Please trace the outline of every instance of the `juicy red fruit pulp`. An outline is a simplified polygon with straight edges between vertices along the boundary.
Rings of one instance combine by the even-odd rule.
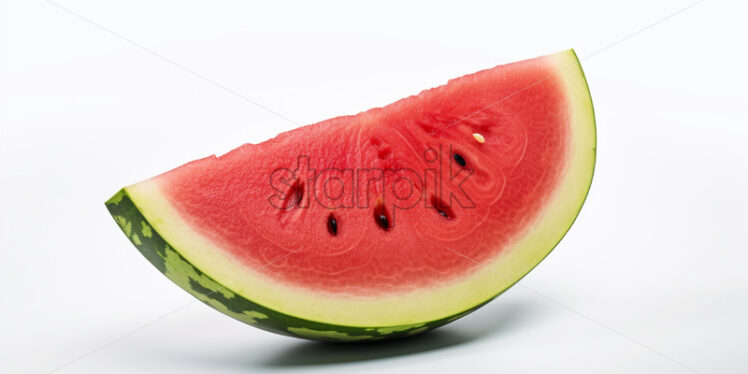
[[[355,116],[339,117],[284,133],[259,145],[246,144],[221,157],[194,161],[157,178],[168,200],[195,230],[206,236],[246,266],[249,272],[259,272],[279,283],[332,293],[369,294],[404,291],[451,281],[497,256],[531,225],[561,177],[565,164],[569,126],[563,83],[551,75],[553,66],[542,58],[491,69],[451,81],[446,85]]]

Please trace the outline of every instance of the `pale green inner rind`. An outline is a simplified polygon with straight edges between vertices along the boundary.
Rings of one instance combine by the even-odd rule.
[[[134,238],[130,220],[120,224],[136,246],[158,267],[158,258],[180,260],[173,270],[181,275],[170,274],[168,269],[163,270],[169,277],[191,293],[205,296],[206,292],[195,292],[195,281],[211,293],[220,284],[225,291],[211,294],[210,300],[222,295],[219,304],[226,306],[227,300],[244,300],[241,308],[228,309],[231,316],[244,321],[245,312],[257,312],[269,318],[250,318],[248,322],[273,331],[318,339],[323,333],[332,340],[340,340],[340,333],[347,334],[351,342],[370,335],[371,340],[380,337],[403,336],[443,324],[466,311],[471,311],[495,297],[516,282],[540,262],[562,238],[578,214],[590,185],[595,162],[595,124],[591,100],[584,76],[575,54],[570,50],[543,58],[557,73],[552,79],[558,79],[566,88],[570,123],[569,148],[566,170],[540,216],[516,242],[495,259],[465,278],[443,286],[399,294],[377,296],[373,298],[317,293],[284,285],[252,272],[214,243],[191,228],[168,203],[154,179],[127,188],[128,201],[135,206],[141,220],[148,222],[153,238],[163,236],[171,244],[167,250],[178,249],[179,255],[168,257],[166,249],[157,257],[158,249],[144,250],[152,240],[144,240],[144,234]],[[200,279],[185,284],[185,280]],[[204,286],[212,283],[213,288]]]

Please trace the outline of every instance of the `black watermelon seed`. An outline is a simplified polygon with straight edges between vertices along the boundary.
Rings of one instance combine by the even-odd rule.
[[[388,213],[385,207],[379,204],[374,210],[374,217],[375,221],[380,228],[388,232],[390,228],[390,221]]]
[[[297,188],[295,189],[296,197],[295,206],[300,206],[303,198],[304,192],[304,185],[301,183],[299,183]]]
[[[456,163],[460,165],[461,167],[465,167],[466,166],[466,162],[464,158],[459,154],[454,152],[453,157]]]
[[[328,216],[327,225],[327,229],[330,234],[334,236],[336,236],[338,231],[338,227],[336,219],[332,213]]]
[[[455,218],[455,214],[453,209],[442,200],[435,196],[431,196],[431,205],[435,210],[435,211],[441,215],[444,219],[451,220]]]
[[[378,214],[376,218],[377,219],[377,223],[382,229],[387,230],[389,229],[389,221],[386,216],[387,215],[382,214]]]

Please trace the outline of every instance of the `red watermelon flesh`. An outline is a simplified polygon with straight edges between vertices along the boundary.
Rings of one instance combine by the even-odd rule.
[[[485,301],[485,296],[458,297],[446,306],[429,297],[429,290],[446,290],[453,285],[475,283],[476,274],[491,268],[505,288],[535,266],[560,239],[577,214],[590,183],[594,161],[594,120],[584,77],[572,51],[492,68],[449,81],[446,85],[352,116],[342,116],[296,129],[259,144],[245,144],[227,154],[194,161],[133,187],[134,202],[147,221],[180,255],[212,280],[259,304],[290,315],[346,326],[412,325],[455,314]],[[404,317],[356,319],[356,311],[333,311],[338,301],[346,305],[376,305],[377,299],[407,303],[409,295],[418,295],[442,313],[423,313],[419,320],[418,305],[397,308]],[[518,250],[529,253],[505,269],[497,264]],[[488,284],[493,289],[475,294],[496,296],[502,287]],[[318,297],[308,303],[292,298],[304,294]],[[330,308],[306,305],[332,299]],[[262,290],[251,296],[254,286]]]

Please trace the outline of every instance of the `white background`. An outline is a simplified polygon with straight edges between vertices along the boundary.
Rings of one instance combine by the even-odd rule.
[[[108,4],[92,1],[54,0],[83,19],[43,0],[1,1],[0,90],[0,373],[133,373],[360,372],[625,373],[748,373],[748,237],[748,116],[748,7],[743,1],[707,0],[677,14],[691,3],[684,0],[603,2],[578,0],[435,3],[373,2],[369,7],[317,1],[272,5],[242,1],[133,1]],[[147,263],[120,232],[102,203],[121,187],[213,153],[223,153],[245,142],[258,142],[297,126],[237,96],[242,95],[302,125],[379,106],[461,75],[503,63],[572,48],[576,49],[588,78],[598,122],[598,164],[591,192],[578,221],[554,253],[516,287],[471,316],[420,338],[385,344],[337,346],[280,337],[239,323],[192,299]]]

